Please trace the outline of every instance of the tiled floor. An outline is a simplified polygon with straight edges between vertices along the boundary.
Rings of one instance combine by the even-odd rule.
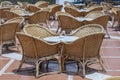
[[[35,68],[33,65],[29,64],[23,64],[25,65],[21,68],[25,70],[31,69],[32,70],[26,71],[16,72],[17,69],[20,63],[21,55],[20,53],[16,52],[16,49],[14,48],[9,48],[12,50],[8,52],[4,51],[3,55],[0,56],[0,80],[102,80],[106,77],[113,76],[119,76],[120,74],[120,31],[114,31],[114,28],[112,28],[108,27],[108,31],[111,36],[111,38],[110,39],[106,39],[106,37],[103,41],[103,42],[100,53],[102,56],[107,73],[106,71],[106,73],[99,71],[92,72],[91,74],[87,74],[85,79],[84,77],[84,79],[77,75],[72,75],[61,73],[63,74],[55,74],[43,76],[39,78],[36,79],[34,75],[34,71],[32,69]],[[49,66],[49,70],[58,70],[58,66],[56,62],[53,61]],[[67,70],[75,70],[76,66],[73,64],[68,64]],[[99,70],[101,69],[99,65],[97,64],[93,64],[95,65],[92,65],[89,67]],[[52,25],[55,26],[57,25]]]

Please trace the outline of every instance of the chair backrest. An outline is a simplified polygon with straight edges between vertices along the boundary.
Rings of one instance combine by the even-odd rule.
[[[70,6],[65,6],[64,8],[65,12],[69,13],[70,14],[75,17],[78,17],[83,16],[83,13],[78,11],[78,9],[74,7]]]
[[[21,17],[19,15],[10,11],[5,11],[4,9],[3,14],[4,12],[4,18],[6,18],[7,20],[17,17]]]
[[[67,30],[67,29],[71,31],[76,29],[83,25],[84,24],[73,17],[68,15],[60,15],[58,16],[59,28],[60,26],[63,30]]]
[[[35,3],[35,7],[36,6],[41,8],[48,7],[49,2],[43,1],[39,1]]]
[[[27,10],[30,12],[34,12],[34,13],[42,9],[40,9],[40,8],[34,5],[28,5]]]
[[[28,22],[31,24],[38,24],[43,23],[47,24],[47,22],[49,19],[49,11],[47,10],[42,10],[40,11],[39,11],[34,14],[28,18]]]
[[[8,10],[9,12],[10,8],[1,8],[0,11],[0,18],[5,18],[5,16],[4,13],[5,15],[4,11]]]
[[[87,12],[83,14],[86,15],[91,12],[96,11],[102,11],[103,7],[101,6],[95,6],[87,8]]]
[[[5,22],[8,23],[15,23],[13,22],[19,23],[19,25],[17,29],[19,29],[16,31],[20,31],[20,27],[21,29],[23,27],[23,23],[25,19],[22,17],[16,17],[11,19]]]
[[[34,38],[30,36],[20,33],[17,33],[17,37],[20,43],[22,48],[22,52],[24,57],[35,58],[37,58],[37,53],[35,45]]]
[[[55,54],[59,53],[58,52],[59,47],[58,49],[59,46],[57,45],[60,43],[50,43],[43,41],[45,40],[39,39],[35,39],[36,51],[37,49],[38,56],[39,58],[52,55]]]
[[[55,5],[51,5],[53,6],[48,8],[50,8],[50,16],[55,16],[55,13],[59,11],[61,11],[63,6],[61,5],[53,4]]]
[[[109,15],[104,15],[99,17],[98,17],[94,19],[91,21],[85,21],[85,24],[99,24],[103,26],[106,31],[107,29],[107,24],[109,20]]]
[[[57,54],[59,52],[58,49],[59,43],[48,43],[42,40],[43,39],[38,39],[34,37],[32,37],[29,35],[28,35],[21,33],[17,33],[17,36],[20,42],[22,47],[23,55],[25,57],[34,58],[38,59],[36,58],[40,58],[52,55],[53,54]]]
[[[69,56],[73,57],[74,58],[83,59],[81,60],[93,57],[99,56],[99,52],[101,44],[103,40],[104,36],[105,35],[104,30],[101,25],[96,25],[100,27],[99,28],[103,29],[98,31],[98,29],[96,28],[97,31],[93,32],[93,31],[90,33],[86,32],[89,31],[89,28],[91,31],[90,27],[84,26],[78,29],[80,29],[81,32],[82,30],[81,34],[85,35],[81,37],[75,41],[70,43],[66,43],[64,42],[63,44],[64,48],[63,52],[64,50],[64,54],[65,53]],[[83,30],[85,31],[82,31]]]
[[[0,26],[1,30],[0,32],[1,32],[2,41],[5,42],[3,41],[8,41],[15,40],[15,36],[17,27],[18,27],[19,23],[5,23],[7,24],[3,24]]]
[[[42,39],[46,37],[58,35],[53,33],[50,31],[50,30],[42,26],[35,24],[30,24],[26,25],[23,29],[24,32],[26,32],[24,33],[38,38],[42,38]]]
[[[84,17],[87,18],[93,18],[94,19],[103,15],[103,12],[99,11],[93,11],[89,13]]]

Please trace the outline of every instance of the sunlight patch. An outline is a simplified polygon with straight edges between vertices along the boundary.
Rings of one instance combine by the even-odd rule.
[[[10,53],[8,54],[2,54],[3,57],[7,57],[11,59],[20,60],[22,59],[22,55],[17,53]]]
[[[87,78],[94,80],[103,80],[109,77],[111,77],[111,76],[99,73],[96,72],[91,74],[86,75],[86,79]]]

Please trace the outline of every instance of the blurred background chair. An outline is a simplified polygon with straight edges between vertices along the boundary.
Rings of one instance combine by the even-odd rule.
[[[2,54],[2,51],[3,47],[2,49],[3,44],[7,44],[14,43],[18,50],[17,44],[16,46],[16,42],[15,35],[17,30],[16,30],[19,24],[20,23],[13,22],[15,23],[7,23],[0,25],[0,54]],[[8,50],[8,45],[6,45],[6,49]]]
[[[59,23],[58,28],[56,32],[60,31],[58,30],[61,29],[60,32],[61,33],[63,31],[65,31],[66,34],[68,34],[72,31],[82,26],[84,24],[73,17],[68,15],[58,15],[58,25]]]
[[[47,10],[41,10],[37,12],[31,16],[28,17],[28,23],[31,24],[41,24],[47,27],[50,25],[48,25],[49,15],[49,11]]]

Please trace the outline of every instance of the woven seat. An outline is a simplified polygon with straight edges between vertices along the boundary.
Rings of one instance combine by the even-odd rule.
[[[93,11],[89,13],[84,17],[86,18],[90,18],[95,19],[96,18],[104,15],[103,12],[99,11]]]
[[[86,73],[86,69],[85,67],[89,65],[88,63],[94,62],[94,58],[95,60],[98,59],[101,66],[104,71],[105,71],[105,67],[104,69],[102,61],[99,51],[100,51],[101,44],[103,40],[105,34],[104,32],[104,28],[100,25],[94,24],[90,24],[92,25],[86,25],[79,28],[76,32],[77,34],[79,31],[79,36],[82,35],[84,35],[78,38],[80,39],[78,39],[73,42],[69,43],[63,42],[63,51],[62,55],[63,55],[62,63],[63,61],[62,65],[63,71],[64,69],[64,65],[66,60],[71,59],[72,59],[80,63],[81,63],[82,67],[82,73],[84,77]],[[75,33],[74,34],[75,36]]]
[[[35,72],[36,77],[39,77],[41,75],[45,75],[45,73],[44,73],[42,74],[39,73],[41,69],[39,69],[40,64],[44,61],[47,61],[51,59],[57,59],[59,64],[60,64],[60,56],[59,43],[48,43],[40,39],[35,38],[21,33],[17,33],[17,36],[21,44],[22,48],[22,52],[23,54],[21,64],[19,66],[18,70],[19,72],[21,68],[23,63],[26,62],[30,62],[35,64],[36,66],[36,74]],[[46,73],[47,74],[48,74],[50,73]]]
[[[16,45],[15,37],[17,26],[18,28],[19,23],[6,23],[1,25],[0,26],[0,54],[2,54],[2,48],[3,44],[15,43],[14,44]],[[18,48],[17,45],[16,47]],[[7,48],[8,50],[8,47]]]
[[[25,10],[13,8],[11,8],[10,11],[19,15],[22,14],[26,13],[25,12]]]
[[[101,25],[98,24],[87,24],[87,25],[84,25],[80,27],[71,33],[71,34],[68,34],[69,36],[76,36],[81,38],[85,36],[87,36],[91,34],[93,34],[101,31],[101,32],[104,32],[104,28]],[[101,27],[98,26],[101,26]],[[102,27],[102,28],[101,28]]]
[[[53,33],[50,31],[50,30],[42,26],[35,24],[30,24],[26,25],[23,29],[24,32],[26,32],[24,33],[38,38],[42,38],[42,39],[46,37],[58,35]]]

